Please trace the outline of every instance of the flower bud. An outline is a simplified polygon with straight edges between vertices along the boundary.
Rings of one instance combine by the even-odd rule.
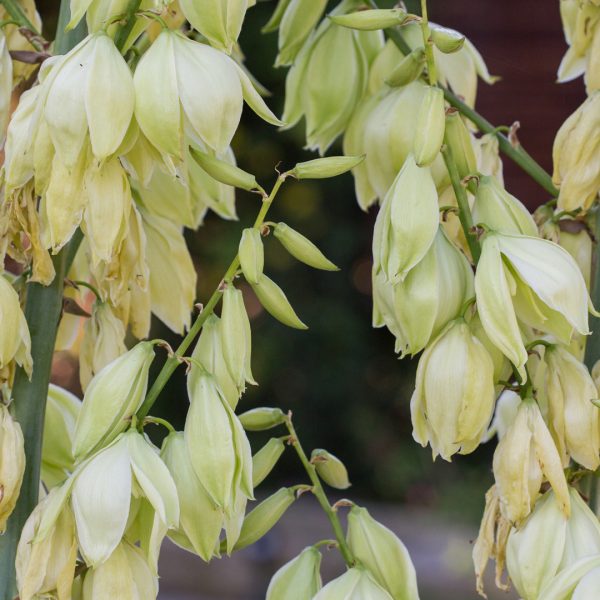
[[[311,454],[311,462],[315,467],[317,473],[322,480],[330,486],[339,489],[347,489],[351,484],[349,480],[347,470],[344,464],[334,455],[323,449],[314,449]]]
[[[256,229],[252,228],[247,228],[243,230],[238,250],[240,263],[244,276],[249,283],[257,284],[263,273],[264,263],[264,247],[262,241],[260,232]]]
[[[284,293],[279,286],[265,275],[263,274],[260,279],[258,284],[252,285],[252,288],[263,307],[275,318],[287,326],[298,329],[307,329],[308,327],[299,319]]]
[[[477,172],[477,161],[475,153],[472,134],[469,131],[460,113],[456,110],[451,110],[446,114],[445,123],[445,142],[450,148],[458,170],[459,175],[462,179]]]
[[[335,15],[330,17],[332,21],[338,25],[354,29],[365,31],[371,31],[390,28],[401,24],[407,19],[407,12],[399,8],[393,8],[391,9],[369,9],[343,15]]]
[[[44,516],[54,509],[55,500],[60,496],[60,490],[56,488],[38,504],[25,523],[17,548],[16,565],[17,586],[21,600],[33,600],[48,595],[62,599],[70,598],[77,558],[77,540],[75,534],[75,524],[71,510],[64,506],[53,519],[52,525],[44,535],[40,536],[40,526]]]
[[[158,580],[151,570],[139,548],[125,541],[117,546],[109,558],[103,563],[89,570],[85,575],[83,582],[83,600],[93,600],[97,598],[119,598],[119,600],[137,600],[142,598],[149,600],[155,600],[158,593]]]
[[[30,377],[32,370],[31,345],[31,340],[27,323],[19,302],[19,296],[7,279],[0,274],[0,308],[4,323],[0,329],[0,369],[7,367],[13,360],[25,370]]]
[[[307,238],[284,223],[280,222],[275,227],[273,231],[274,235],[291,255],[300,261],[314,268],[330,271],[336,271],[340,269],[326,258],[322,252]]]
[[[280,121],[272,114],[254,88],[248,77],[231,58],[215,49],[187,38],[177,32],[165,30],[157,38],[139,62],[135,72],[134,81],[136,100],[135,115],[142,131],[153,145],[163,154],[181,158],[183,151],[183,130],[182,109],[186,116],[186,125],[204,144],[218,153],[225,152],[239,123],[244,99],[255,112],[273,124],[281,125]],[[159,96],[154,92],[159,86],[162,92]]]
[[[239,36],[247,8],[252,4],[247,0],[228,0],[224,6],[222,0],[181,0],[180,3],[182,12],[191,25],[205,37],[213,47],[230,54]]]
[[[556,499],[563,513],[568,516],[570,512],[570,501],[561,459],[536,402],[531,399],[526,399],[520,405],[515,420],[499,443],[494,454],[493,469],[500,500],[500,507],[503,515],[514,524],[518,524],[530,513],[543,481],[545,477],[554,490]]]
[[[25,468],[25,457],[23,436],[20,425],[13,419],[5,405],[0,402],[0,533],[4,533],[7,521],[14,509],[19,496]]]
[[[262,431],[270,429],[279,425],[285,422],[285,415],[282,410],[278,408],[260,407],[245,412],[239,415],[239,420],[246,431]]]
[[[364,161],[365,156],[334,156],[316,159],[299,163],[288,173],[299,180],[306,179],[320,179],[334,177],[347,172],[354,168]]]
[[[254,489],[268,476],[277,463],[285,449],[285,442],[280,438],[271,438],[252,458],[253,467],[252,468],[253,479],[252,481]]]
[[[443,91],[441,88],[430,86],[426,92],[424,100],[419,110],[417,121],[417,131],[413,146],[414,157],[418,166],[426,166],[430,165],[439,153],[444,139],[445,123],[445,104]]]
[[[86,389],[93,377],[109,364],[127,351],[124,341],[126,333],[124,324],[118,317],[111,305],[105,302],[96,301],[93,308],[91,318],[87,319],[84,326],[84,335],[80,350],[80,380],[82,389]]]
[[[42,449],[42,480],[49,489],[61,484],[74,469],[74,458],[72,449],[75,426],[81,407],[81,401],[68,391],[50,383],[45,413],[43,442]]]
[[[275,65],[280,66],[289,65],[293,63],[310,34],[321,18],[327,5],[327,0],[289,0],[280,21],[279,30],[278,46],[279,50]]]
[[[593,380],[586,366],[574,357],[566,348],[557,345],[546,348],[544,357],[547,367],[545,374],[545,389],[548,401],[548,418],[550,430],[563,459],[563,465],[567,465],[569,455],[578,463],[588,469],[595,470],[600,466],[600,412],[592,402],[598,399],[598,393]]]
[[[537,227],[531,215],[524,205],[516,198],[507,192],[496,178],[491,176],[480,176],[472,211],[474,223],[484,223],[488,228],[502,233],[526,235],[532,237],[537,237]]]
[[[386,589],[393,598],[402,598],[408,600],[418,600],[416,573],[407,549],[400,539],[389,529],[371,517],[367,509],[354,505],[348,516],[348,531],[347,536],[348,544],[354,557],[363,565],[380,585]]]
[[[239,550],[248,546],[254,543],[264,536],[279,520],[288,508],[292,505],[296,498],[296,494],[293,488],[285,488],[280,489],[257,506],[245,517],[239,538],[232,549]]]
[[[229,511],[234,504],[235,497],[239,494],[252,499],[252,460],[250,447],[247,438],[239,421],[217,387],[212,376],[193,367],[188,377],[188,394],[191,402],[185,425],[185,439],[193,469],[216,506]]]
[[[448,461],[454,453],[469,454],[478,446],[491,420],[495,400],[492,359],[482,343],[474,336],[464,319],[457,319],[451,323],[425,351],[419,360],[415,391],[411,400],[411,413],[413,425],[413,438],[423,446],[431,444],[434,457],[438,454]]]
[[[439,224],[437,193],[429,167],[419,167],[412,155],[409,156],[385,198],[377,217],[373,239],[373,252],[375,273],[382,270],[388,280],[394,283],[404,280],[411,269],[421,261],[433,243]]]
[[[463,48],[465,41],[465,36],[454,30],[436,25],[431,25],[431,39],[439,51],[445,54],[450,54],[458,51]]]
[[[223,525],[223,512],[216,507],[199,480],[192,466],[183,433],[175,432],[169,434],[164,440],[161,452],[161,457],[169,470],[177,488],[180,512],[179,527],[175,530],[168,533],[171,539],[179,545],[198,554],[204,561],[210,561],[218,547],[219,536]]]
[[[402,59],[387,78],[385,83],[392,87],[399,87],[407,85],[420,77],[425,69],[426,63],[426,56],[424,48],[420,47],[412,51]]]
[[[507,566],[510,577],[520,595],[523,600],[538,600],[541,588],[557,573],[562,557],[566,538],[567,520],[553,492],[549,491],[535,503],[533,511],[518,529],[513,529],[509,536],[507,546]]]
[[[313,600],[338,600],[342,598],[346,600],[392,600],[392,596],[376,582],[372,575],[367,570],[358,567],[354,567],[349,569],[342,575],[330,582],[324,587],[314,596]]]
[[[142,403],[147,389],[149,367],[154,357],[153,345],[149,342],[141,342],[128,352],[113,361],[101,370],[90,383],[85,393],[81,410],[76,422],[73,451],[75,458],[80,460],[107,445],[129,426],[127,421],[138,409]]]
[[[556,136],[553,149],[553,160],[554,164],[553,181],[560,191],[558,201],[558,209],[566,211],[572,211],[579,208],[586,210],[590,207],[595,198],[600,187],[600,166],[598,155],[597,133],[600,127],[599,107],[600,103],[600,92],[594,92],[562,125]]]
[[[190,152],[195,161],[214,179],[224,184],[249,191],[259,189],[255,176],[244,171],[235,165],[223,160],[221,160],[206,153],[201,152],[190,146]]]
[[[298,598],[312,598],[322,587],[320,572],[321,554],[319,550],[313,546],[308,546],[299,555],[281,567],[273,576],[269,584],[266,595],[266,600],[288,600],[291,592]]]

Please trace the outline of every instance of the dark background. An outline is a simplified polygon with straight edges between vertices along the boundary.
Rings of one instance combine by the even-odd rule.
[[[293,261],[272,238],[266,240],[266,272],[281,285],[309,330],[304,332],[288,329],[266,315],[252,294],[242,283],[252,321],[254,374],[261,386],[249,389],[240,403],[240,411],[265,404],[293,411],[299,435],[306,447],[325,447],[340,457],[348,466],[354,487],[348,492],[360,497],[434,509],[438,514],[474,522],[480,518],[484,492],[491,483],[492,443],[482,447],[474,455],[456,458],[452,464],[431,461],[431,452],[412,441],[409,408],[416,360],[398,361],[393,352],[394,339],[387,331],[371,329],[370,248],[375,211],[365,215],[355,201],[351,176],[347,175],[326,182],[287,182],[270,213],[271,220],[283,220],[312,239],[342,270],[337,273],[319,273]],[[582,80],[564,85],[555,85],[556,71],[565,48],[557,0],[429,0],[431,20],[464,32],[482,53],[491,72],[503,79],[492,87],[480,82],[477,109],[497,126],[520,121],[519,139],[531,154],[550,172],[552,143],[558,127],[584,99]],[[260,206],[255,195],[238,193],[239,222],[225,222],[211,214],[199,231],[186,234],[199,274],[198,301],[206,301],[219,281],[236,250],[241,230],[252,222]],[[301,149],[304,143],[302,124],[290,132],[278,132],[247,110],[233,144],[240,167],[253,173],[266,188],[274,181],[274,166],[281,161],[283,169],[313,156]],[[277,35],[260,33],[276,3],[261,2],[249,12],[240,42],[250,71],[273,93],[268,104],[281,115],[286,69],[273,69]],[[170,419],[177,428],[182,428],[187,408],[184,374],[181,368],[162,394],[153,413]],[[505,161],[506,188],[532,208],[547,200],[546,193],[513,164]],[[303,476],[292,453],[285,455],[266,487],[296,482]],[[39,5],[51,38],[57,4],[47,2]],[[153,334],[177,344],[177,338],[156,322]],[[269,436],[252,435],[255,449]],[[342,153],[339,143],[329,153]],[[158,372],[161,360],[157,360],[153,372]]]

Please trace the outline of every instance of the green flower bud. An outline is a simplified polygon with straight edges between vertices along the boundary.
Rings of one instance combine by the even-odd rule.
[[[478,309],[482,324],[489,338],[507,357],[519,371],[522,379],[526,379],[524,365],[527,359],[517,318],[538,330],[550,333],[568,345],[575,330],[584,335],[588,333],[588,307],[593,311],[581,271],[571,256],[559,246],[549,241],[532,237],[494,233],[489,233],[483,241],[482,250],[475,277],[475,286]]]
[[[83,582],[83,598],[88,599],[113,597],[122,600],[135,600],[142,598],[149,600],[155,600],[158,593],[158,579],[152,572],[139,548],[124,541],[117,546],[111,556],[104,562],[86,572]]]
[[[305,42],[323,15],[327,4],[327,0],[291,0],[283,7],[285,11],[281,17],[279,28],[278,48],[279,50],[275,66],[283,66],[292,64],[298,55]],[[278,5],[276,13],[280,10]]]
[[[278,408],[260,407],[245,412],[239,415],[239,420],[246,431],[262,431],[270,429],[284,423],[285,419],[285,415],[282,410]]]
[[[154,358],[153,345],[149,342],[141,342],[132,349],[109,364],[96,375],[87,388],[75,428],[73,451],[75,458],[79,461],[112,442],[128,425],[127,420],[134,415],[142,403],[147,389],[149,368]]]
[[[562,559],[566,538],[567,520],[552,491],[549,491],[535,503],[535,507],[527,519],[517,529],[513,529],[509,536],[506,550],[507,568],[511,579],[523,600],[537,600],[541,589],[552,579],[557,572]]]
[[[42,453],[42,479],[49,489],[62,483],[74,468],[74,461],[72,445],[76,421],[81,408],[81,401],[68,391],[50,383],[45,414]]]
[[[326,258],[322,252],[308,239],[284,223],[280,222],[276,226],[273,231],[274,236],[278,239],[287,251],[298,260],[314,268],[330,271],[336,271],[340,269]]]
[[[338,25],[354,29],[365,31],[371,31],[390,28],[402,24],[406,19],[408,15],[405,11],[399,8],[394,8],[390,9],[368,9],[344,15],[334,15],[330,17],[332,21]]]
[[[38,538],[42,518],[52,509],[56,498],[60,495],[59,489],[55,487],[36,507],[27,520],[23,528],[17,549],[16,567],[17,586],[21,600],[33,600],[47,595],[61,598],[70,598],[77,558],[77,541],[75,533],[75,524],[71,510],[63,506],[54,518],[51,526],[42,538]]]
[[[429,167],[419,167],[416,163],[414,157],[410,154],[385,198],[377,217],[373,239],[374,268],[376,273],[382,270],[388,280],[394,283],[404,280],[409,272],[421,261],[433,243],[439,224],[439,216],[437,191]]]
[[[205,37],[213,47],[230,54],[239,36],[246,12],[250,4],[248,0],[228,0],[224,3],[220,0],[182,0],[180,4],[182,12],[191,25]]]
[[[180,512],[179,526],[176,530],[169,532],[169,536],[177,544],[197,554],[204,560],[208,562],[214,555],[218,547],[220,533],[223,526],[223,512],[216,507],[196,475],[191,463],[183,432],[170,433],[164,441],[161,452],[161,456],[172,476],[177,490]]]
[[[392,87],[402,87],[418,79],[424,71],[426,64],[426,55],[423,47],[419,47],[412,51],[402,59],[387,78],[386,83]]]
[[[209,374],[201,372],[198,368],[192,369],[188,377],[188,393],[191,405],[185,423],[185,439],[193,468],[201,483],[216,505],[229,512],[235,504],[235,498],[239,494],[252,499],[252,460],[250,446],[239,420],[223,397],[214,380]]]
[[[270,473],[277,463],[285,449],[285,442],[280,438],[272,438],[252,457],[253,467],[252,471],[253,475],[253,487],[256,488]]]
[[[365,155],[361,156],[334,156],[316,159],[299,163],[288,173],[299,180],[306,179],[320,179],[334,177],[349,171],[364,161]]]
[[[596,470],[600,465],[600,412],[592,402],[598,399],[598,393],[594,382],[586,366],[578,360],[564,347],[556,345],[545,349],[544,357],[547,367],[545,374],[545,389],[548,402],[548,422],[556,444],[563,459],[563,464],[568,465],[568,456],[587,469]]]
[[[491,420],[495,397],[492,360],[484,346],[473,334],[462,318],[451,323],[425,351],[419,360],[415,391],[411,400],[411,413],[413,425],[413,436],[423,447],[430,443],[435,458],[438,454],[449,461],[454,453],[468,454],[477,448]]]
[[[7,520],[13,511],[19,496],[25,468],[25,457],[23,436],[20,425],[13,419],[5,405],[0,402],[0,533],[4,533]]]
[[[259,189],[255,176],[244,171],[235,165],[200,151],[190,145],[190,151],[191,155],[194,159],[212,178],[221,183],[249,191]]]
[[[322,587],[320,572],[321,554],[317,548],[311,546],[306,548],[296,557],[284,565],[273,575],[266,593],[266,600],[304,600],[311,599]]]
[[[514,524],[518,524],[528,516],[538,495],[542,483],[545,477],[554,490],[557,501],[563,513],[568,516],[570,512],[570,503],[569,494],[560,456],[542,416],[538,405],[533,399],[526,399],[519,406],[515,420],[499,443],[494,454],[493,469],[500,500],[500,508],[504,517]]]
[[[418,166],[426,166],[430,165],[439,153],[444,139],[445,123],[445,103],[443,91],[441,88],[430,86],[427,90],[423,103],[420,108],[417,119],[417,131],[413,146],[413,150],[416,162]]]
[[[296,494],[293,488],[284,488],[280,489],[257,506],[245,517],[239,538],[232,549],[239,550],[248,546],[254,543],[264,536],[279,520],[288,508],[292,505],[296,498]]]
[[[366,569],[355,567],[347,570],[344,574],[330,582],[324,587],[314,596],[313,600],[338,600],[342,598],[346,600],[392,600],[392,596],[376,582],[372,575]]]
[[[337,489],[347,489],[351,484],[349,480],[347,470],[344,464],[337,457],[325,450],[321,449],[314,449],[311,454],[311,462],[315,467],[317,473],[322,480],[329,485]]]
[[[528,235],[526,236],[537,237],[537,227],[531,215],[524,205],[516,198],[507,192],[496,178],[491,176],[480,176],[472,211],[474,223],[482,223],[491,229],[503,233]]]
[[[477,171],[477,161],[473,144],[473,136],[469,131],[460,113],[455,110],[451,110],[446,113],[445,128],[445,142],[450,148],[458,170],[459,175],[461,179],[473,174]]]
[[[454,30],[436,25],[431,25],[431,39],[439,51],[445,54],[450,54],[458,51],[463,48],[465,41],[465,36]]]
[[[253,290],[263,307],[275,318],[287,326],[298,329],[306,329],[308,328],[298,317],[280,287],[265,275],[263,274],[258,284],[252,285]]]
[[[392,597],[407,600],[419,600],[415,569],[405,545],[392,531],[371,517],[367,509],[354,505],[348,516],[348,526],[347,541],[353,555],[370,573],[378,583],[388,591]]]
[[[238,250],[240,263],[244,276],[249,283],[253,284],[257,284],[263,273],[264,263],[264,247],[262,241],[260,232],[256,229],[252,228],[247,228],[243,230]]]

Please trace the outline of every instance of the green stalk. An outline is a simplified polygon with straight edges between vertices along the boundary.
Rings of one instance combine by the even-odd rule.
[[[592,263],[592,282],[591,297],[593,305],[597,310],[600,306],[600,209],[596,208],[594,212],[594,224],[593,231],[595,240]],[[590,371],[598,360],[600,360],[600,318],[592,315],[590,315],[589,327],[593,334],[588,336],[586,341],[585,362]]]
[[[429,25],[427,6],[427,0],[421,0],[421,14],[422,18],[420,23],[424,45],[426,60],[427,64],[429,84],[432,86],[437,86],[437,72],[432,42],[431,39],[431,31]]]
[[[175,370],[181,364],[177,356],[183,356],[199,333],[208,317],[212,315],[221,297],[221,290],[219,285],[215,290],[200,314],[175,352],[176,356],[170,357],[166,361],[154,382],[136,416],[138,421],[142,423]],[[263,203],[252,228],[260,230],[271,206],[281,186],[285,180],[285,175],[280,175],[277,180],[270,194],[263,199]],[[240,266],[239,255],[236,254],[221,281],[231,281]]]
[[[36,283],[27,284],[25,315],[30,332],[33,363],[33,371],[31,381],[21,367],[16,371],[13,385],[11,411],[22,428],[25,444],[26,466],[20,494],[15,510],[8,521],[6,533],[0,537],[0,600],[12,600],[16,593],[15,559],[17,546],[23,526],[38,501],[40,481],[42,439],[47,396],[57,331],[62,312],[64,279],[74,258],[82,238],[82,233],[78,230],[69,243],[53,259],[56,275],[52,283],[46,287]],[[69,20],[69,0],[61,0],[59,23],[55,44],[55,52],[66,52],[85,36],[85,25],[65,34],[64,26]]]
[[[29,30],[39,36],[40,33],[27,17],[19,3],[15,0],[0,0],[0,4],[2,4],[11,18],[22,27]]]
[[[356,565],[356,561],[346,541],[342,526],[336,510],[331,506],[315,467],[309,460],[300,442],[292,422],[291,416],[288,415],[285,420],[285,424],[290,434],[290,438],[289,443],[293,446],[299,457],[312,483],[312,491],[330,522],[336,538],[338,547],[343,558],[348,567],[352,567]]]
[[[132,30],[136,20],[136,13],[139,9],[141,4],[141,0],[130,0],[126,9],[124,22],[118,29],[114,39],[115,44],[118,49],[122,50]]]

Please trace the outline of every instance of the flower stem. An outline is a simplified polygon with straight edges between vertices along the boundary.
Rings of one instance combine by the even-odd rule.
[[[421,20],[420,24],[422,33],[426,59],[427,65],[429,83],[432,87],[437,85],[437,73],[435,60],[432,41],[431,40],[431,31],[429,25],[427,6],[427,0],[421,0]]]
[[[168,358],[155,380],[137,414],[138,421],[142,421],[148,414],[161,392],[180,363],[177,356],[183,356],[202,328],[208,317],[212,314],[222,296],[220,284],[215,290],[185,337],[175,351],[175,356]],[[263,203],[253,225],[254,229],[260,230],[264,222],[268,212],[278,192],[286,177],[285,174],[279,176],[268,196],[263,197]],[[237,253],[223,276],[222,281],[229,281],[233,279],[240,265],[239,256]]]
[[[16,0],[0,0],[0,4],[2,4],[13,21],[21,27],[28,29],[32,32],[39,35],[40,33],[28,18],[20,5]]]
[[[288,413],[285,420],[285,424],[290,434],[289,443],[293,446],[309,477],[313,486],[312,490],[314,494],[330,522],[336,538],[338,547],[343,558],[348,567],[352,567],[356,565],[356,561],[346,541],[342,526],[337,513],[331,505],[324,490],[323,486],[317,474],[315,466],[310,462],[300,442],[297,434],[292,422],[291,413]]]
[[[128,39],[137,18],[137,12],[139,9],[141,4],[141,0],[130,0],[125,11],[125,16],[123,20],[123,24],[119,26],[114,39],[115,44],[118,49],[122,51]]]

